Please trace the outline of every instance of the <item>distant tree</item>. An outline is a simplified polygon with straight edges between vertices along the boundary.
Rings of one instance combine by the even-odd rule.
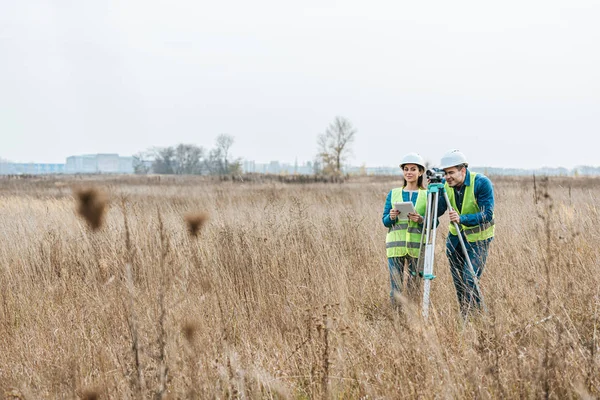
[[[147,174],[151,171],[153,156],[152,152],[146,151],[136,153],[133,157],[133,168],[135,174]]]
[[[174,147],[170,146],[171,147],[158,148],[154,149],[154,159],[152,165],[152,169],[154,173],[161,174],[174,174],[176,169],[176,162],[175,158],[176,152]]]
[[[226,174],[230,173],[229,168],[229,151],[232,146],[234,142],[234,137],[230,135],[226,134],[220,134],[216,139],[216,147],[219,151],[222,158],[222,162],[224,167],[224,171]]]
[[[320,175],[323,171],[322,166],[321,159],[319,155],[317,155],[317,156],[313,162],[312,161],[311,168],[314,175]]]
[[[351,152],[351,146],[355,138],[357,131],[348,119],[343,117],[337,116],[329,126],[326,131],[318,136],[318,158],[322,166],[322,173],[330,175],[341,176],[343,164]]]
[[[228,165],[228,174],[233,175],[237,176],[242,175],[243,171],[242,165],[242,161],[239,157],[238,159],[232,160]]]
[[[211,175],[220,175],[224,174],[224,165],[222,159],[221,151],[217,147],[209,151],[208,155],[205,159],[204,163],[206,172]]]
[[[225,134],[220,134],[216,139],[215,144],[215,148],[211,149],[205,161],[205,167],[209,174],[214,175],[221,175],[236,174],[239,170],[241,174],[241,162],[239,159],[232,162],[230,159],[230,150],[235,140],[233,136]]]
[[[203,171],[203,166],[204,148],[191,144],[180,144],[175,148],[174,161],[174,172],[177,174],[201,174]]]

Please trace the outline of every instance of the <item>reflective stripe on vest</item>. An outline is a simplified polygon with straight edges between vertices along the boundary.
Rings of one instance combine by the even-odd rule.
[[[407,229],[408,227],[409,226],[407,221],[399,221],[401,222],[397,223],[390,228],[391,231],[393,231]]]
[[[390,242],[386,243],[386,248],[395,248],[406,247],[410,249],[420,249],[420,243],[408,242],[408,243],[404,241],[398,241],[394,242]]]
[[[386,251],[387,257],[397,257],[408,256],[416,258],[419,256],[420,243],[422,234],[422,226],[415,222],[406,219],[398,221],[389,228],[386,238]],[[418,192],[415,208],[420,215],[425,215],[426,201],[427,195],[425,190],[421,189]],[[403,202],[402,188],[397,188],[392,190],[391,203]]]
[[[470,172],[470,185],[466,186],[462,204],[461,211],[457,210],[455,197],[454,196],[454,190],[445,183],[445,189],[451,205],[460,215],[467,214],[475,214],[481,211],[477,203],[474,193],[475,182],[477,178],[478,174],[474,172]],[[492,220],[476,226],[470,226],[460,225],[462,231],[463,231],[468,242],[474,242],[484,240],[494,236],[495,228],[494,218],[492,216]],[[450,223],[449,230],[452,235],[458,235],[453,223]]]
[[[467,235],[481,232],[495,225],[495,222],[493,218],[491,221],[487,222],[475,227],[463,229],[463,232]]]
[[[421,226],[417,227],[411,226],[405,221],[402,221],[388,229],[392,230],[390,231],[402,230],[406,230],[407,228],[408,233],[416,233],[421,234],[422,230]]]

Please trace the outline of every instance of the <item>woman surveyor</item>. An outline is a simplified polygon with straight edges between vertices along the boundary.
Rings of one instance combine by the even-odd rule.
[[[418,291],[418,274],[417,267],[421,241],[421,235],[423,220],[425,214],[427,193],[423,185],[423,177],[425,170],[425,164],[423,158],[418,153],[409,153],[402,158],[400,165],[404,178],[404,183],[402,187],[392,189],[387,196],[382,219],[384,226],[388,228],[386,240],[386,250],[390,275],[391,290],[390,294],[392,306],[397,307],[399,303],[399,296],[403,289],[403,281],[405,264],[408,272],[407,285],[407,297],[412,298]],[[394,207],[395,203],[409,202],[413,203],[416,213],[401,214]]]

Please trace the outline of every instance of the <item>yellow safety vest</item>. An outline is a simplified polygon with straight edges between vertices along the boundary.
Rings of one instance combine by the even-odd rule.
[[[402,220],[396,220],[393,226],[389,228],[386,238],[386,248],[387,258],[396,257],[409,256],[418,259],[421,242],[422,225],[407,219]],[[415,209],[420,215],[424,215],[426,210],[427,195],[427,191],[419,188]],[[391,202],[392,206],[396,202],[403,202],[402,188],[396,188],[392,190]]]
[[[477,203],[474,193],[475,181],[478,174],[474,172],[470,172],[470,185],[466,186],[462,204],[461,210],[457,209],[454,195],[454,191],[446,182],[445,189],[453,209],[457,211],[460,215],[467,214],[475,214],[481,211]],[[494,218],[492,216],[492,220],[476,226],[470,226],[460,225],[461,229],[464,233],[468,242],[474,242],[484,240],[494,236],[495,228]],[[450,223],[449,230],[451,234],[456,235],[458,234],[453,223]]]

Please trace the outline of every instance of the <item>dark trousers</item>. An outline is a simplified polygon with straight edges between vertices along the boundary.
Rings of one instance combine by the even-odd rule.
[[[446,254],[450,264],[450,268],[458,300],[462,314],[466,315],[471,308],[479,309],[480,305],[480,293],[477,292],[472,274],[469,268],[459,241],[457,236],[449,235],[446,245]],[[476,242],[469,242],[464,240],[468,255],[470,259],[475,273],[478,279],[480,278],[484,269],[488,254],[490,243],[492,238]]]
[[[404,268],[406,262],[408,269],[407,290],[407,294],[409,297],[414,296],[418,289],[417,263],[419,259],[406,256],[401,257],[392,257],[388,258],[388,264],[390,275],[391,290],[390,296],[393,307],[397,305],[396,296],[401,294],[403,288]]]

